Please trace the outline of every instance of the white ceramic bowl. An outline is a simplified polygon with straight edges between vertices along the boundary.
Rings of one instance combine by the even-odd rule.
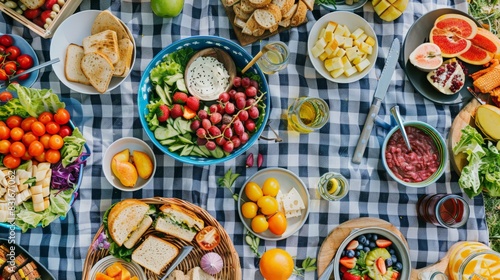
[[[154,176],[157,164],[156,163],[156,159],[152,149],[147,143],[140,139],[132,137],[124,137],[112,143],[107,149],[102,160],[103,170],[104,174],[106,178],[114,187],[123,191],[135,191],[141,189],[147,185],[151,181]],[[134,150],[142,151],[147,154],[151,159],[153,163],[153,172],[150,177],[146,180],[139,177],[137,182],[134,187],[126,187],[121,184],[120,180],[115,176],[111,170],[111,161],[114,155],[122,151],[128,148],[131,155]]]
[[[378,41],[375,32],[369,23],[361,17],[351,12],[345,11],[335,11],[327,14],[320,18],[313,26],[309,33],[308,42],[308,55],[316,71],[326,79],[338,83],[351,83],[360,80],[368,74],[374,66],[378,53]],[[358,72],[348,77],[343,74],[337,78],[333,78],[324,66],[324,62],[312,55],[311,50],[315,44],[322,29],[327,26],[329,21],[333,21],[339,24],[346,25],[349,29],[352,32],[358,28],[362,28],[366,34],[372,37],[375,41],[372,54],[368,56],[370,63],[370,65],[361,72]]]
[[[63,21],[56,31],[51,41],[50,50],[50,55],[51,59],[58,57],[61,61],[58,63],[53,65],[52,67],[56,75],[61,82],[74,91],[86,94],[101,94],[92,86],[68,81],[64,73],[64,66],[66,50],[69,44],[73,43],[81,46],[84,38],[90,35],[91,27],[94,21],[94,20],[101,11],[97,10],[86,10],[72,15]],[[127,31],[134,47],[133,57],[129,73],[124,77],[113,77],[108,87],[107,91],[110,91],[116,88],[127,78],[134,66],[136,58],[136,43],[128,27],[120,20],[120,21]]]
[[[113,256],[107,256],[96,263],[92,268],[88,279],[96,279],[96,275],[98,272],[105,273],[106,269],[116,262],[120,263],[131,273],[131,277],[136,276],[141,280],[145,280],[147,279],[146,275],[141,266],[133,262],[127,262],[121,259],[117,258]]]
[[[247,229],[255,235],[264,240],[275,240],[275,241],[284,239],[296,233],[304,224],[307,219],[309,212],[309,208],[310,196],[307,187],[299,177],[290,171],[282,168],[267,168],[259,171],[247,179],[240,191],[238,203],[238,211],[240,218]],[[250,201],[246,195],[244,190],[247,183],[250,182],[254,182],[261,187],[266,179],[272,177],[276,178],[280,184],[280,190],[285,196],[294,187],[300,195],[305,206],[305,209],[301,210],[303,215],[287,219],[287,230],[280,236],[276,235],[267,230],[261,233],[255,233],[251,228],[251,219],[244,218],[241,212],[241,207],[244,202]]]

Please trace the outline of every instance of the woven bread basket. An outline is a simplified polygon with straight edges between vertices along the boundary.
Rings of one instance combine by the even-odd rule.
[[[148,204],[156,205],[173,204],[180,206],[193,212],[201,219],[205,222],[205,226],[211,225],[217,228],[221,237],[219,245],[211,251],[218,253],[222,258],[224,263],[222,271],[213,276],[217,279],[242,279],[239,257],[229,236],[225,230],[214,217],[210,215],[207,211],[198,206],[183,200],[175,198],[168,198],[154,197],[156,198],[139,199]],[[156,231],[151,227],[143,236],[138,243],[142,242],[147,236],[153,234],[177,246],[179,250],[186,245],[190,245],[194,247],[187,257],[177,266],[176,270],[182,270],[185,274],[191,269],[199,265],[202,256],[208,252],[204,250],[193,240],[193,242],[187,242],[166,234]],[[91,244],[84,263],[82,279],[87,280],[94,280],[89,278],[90,271],[97,262],[109,254],[108,250],[104,249],[95,250]],[[148,279],[158,279],[164,275],[165,271],[162,271],[162,275],[157,275],[146,269],[144,269]],[[92,243],[93,245],[104,230],[102,225],[94,236]]]

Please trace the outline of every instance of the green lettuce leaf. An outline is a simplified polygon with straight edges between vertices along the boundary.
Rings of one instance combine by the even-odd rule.
[[[65,104],[59,100],[59,97],[50,89],[39,89],[29,88],[22,86],[18,84],[10,84],[7,89],[16,91],[20,102],[28,114],[34,117],[36,117],[40,114],[45,111],[56,112],[60,108],[64,108]]]
[[[19,207],[19,211],[16,215],[16,224],[21,227],[22,223],[18,222],[21,221],[26,224],[28,228],[34,228],[41,222],[44,217],[44,212],[38,213],[34,212],[33,208],[33,204],[30,200],[30,202],[24,202],[21,207],[20,205]]]
[[[83,151],[84,146],[86,142],[85,138],[83,136],[77,127],[75,127],[72,133],[72,135],[64,137],[64,143],[61,149],[61,158],[63,167],[67,167],[68,165],[72,163],[80,156]]]
[[[49,208],[51,213],[64,217],[66,216],[66,214],[69,210],[69,203],[71,199],[71,196],[74,190],[72,189],[66,189],[68,190],[61,191],[57,190],[53,190],[51,191],[50,200],[50,206]]]
[[[18,98],[14,98],[10,100],[5,104],[1,106],[0,107],[0,120],[5,121],[8,117],[13,115],[17,115],[23,118],[26,118],[30,116],[23,106]]]

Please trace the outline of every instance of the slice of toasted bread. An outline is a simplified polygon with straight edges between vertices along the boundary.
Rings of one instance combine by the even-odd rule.
[[[84,52],[87,53],[95,52],[99,52],[105,55],[113,65],[120,59],[120,55],[118,45],[118,41],[116,32],[112,30],[107,30],[88,36],[83,39],[83,44]]]
[[[291,19],[292,17],[296,12],[298,6],[297,4],[293,4],[288,10],[287,12],[283,14],[282,21],[284,20]]]
[[[297,9],[291,19],[291,26],[295,26],[294,27],[299,25],[305,21],[308,9],[307,8],[306,4],[301,0],[298,3]]]
[[[111,30],[115,31],[117,35],[117,39],[128,38],[129,36],[127,31],[119,19],[112,14],[109,10],[104,10],[98,14],[93,23],[91,29],[91,35],[99,33],[106,30]]]
[[[84,75],[80,67],[82,58],[84,54],[83,47],[72,43],[67,47],[65,56],[64,67],[64,72],[65,76],[68,81],[75,82],[87,85],[90,85],[88,78]]]
[[[315,0],[299,0],[303,2],[304,2],[304,3],[307,7],[307,9],[312,11],[314,7]]]
[[[128,73],[130,69],[133,58],[134,48],[133,44],[128,38],[124,38],[119,40],[118,45],[120,54],[120,58],[118,62],[114,64],[115,71],[114,72],[114,76],[123,77],[125,77]]]
[[[248,0],[249,5],[255,8],[262,8],[266,6],[271,3],[272,0]]]
[[[295,3],[295,0],[272,0],[272,4],[273,4],[277,5],[280,9],[282,14],[282,17],[285,18],[285,13],[286,15]]]
[[[250,5],[249,0],[241,0],[240,3],[240,5],[242,12],[251,14],[255,9],[255,8]]]
[[[233,4],[239,3],[240,0],[222,0],[222,2],[225,7],[229,7],[235,5]]]
[[[234,20],[233,24],[238,27],[243,29],[244,27],[245,29],[246,23],[247,22],[237,17],[235,17]]]
[[[45,0],[20,0],[20,2],[24,4],[28,9],[37,9],[43,6],[45,2]]]
[[[270,4],[265,7],[266,8],[256,9],[253,14],[253,15],[258,25],[265,29],[271,29],[275,27],[281,21],[282,17],[280,8],[276,5],[274,4]]]
[[[132,256],[132,260],[147,269],[153,272],[158,275],[164,270],[167,266],[179,253],[179,249],[173,244],[160,238],[153,235],[149,235],[146,239],[138,248],[133,251]]]
[[[261,28],[257,23],[254,18],[253,13],[247,21],[245,26],[242,31],[242,33],[253,36],[261,36],[265,31],[265,29]]]
[[[83,73],[89,80],[91,84],[98,92],[103,93],[107,91],[110,81],[113,76],[114,70],[113,64],[109,60],[106,55],[99,52],[89,52],[84,55],[81,62],[81,68]]]
[[[241,4],[240,3],[233,5],[233,10],[235,14],[235,18],[238,18],[244,21],[246,21],[250,18],[251,14],[252,13],[247,13],[243,12],[241,8]]]

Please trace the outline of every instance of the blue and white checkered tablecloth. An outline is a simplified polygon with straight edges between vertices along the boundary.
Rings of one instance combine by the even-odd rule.
[[[268,76],[272,106],[270,121],[283,139],[281,143],[260,140],[243,156],[216,166],[198,167],[183,164],[163,154],[155,148],[158,166],[153,183],[139,192],[129,193],[116,190],[105,179],[102,169],[102,155],[111,142],[126,136],[138,137],[149,141],[139,121],[136,95],[142,72],[154,55],[174,41],[194,35],[214,35],[238,41],[219,0],[202,1],[186,0],[182,14],[174,19],[156,17],[152,14],[149,2],[132,1],[92,1],[84,0],[78,10],[108,9],[124,21],[131,30],[137,45],[137,59],[132,73],[119,88],[102,95],[85,95],[72,91],[60,82],[50,68],[42,69],[40,79],[32,86],[36,88],[51,88],[64,97],[71,97],[81,103],[83,115],[79,124],[91,150],[78,198],[65,220],[55,221],[46,228],[40,228],[16,235],[17,242],[47,266],[58,279],[81,279],[84,260],[93,237],[100,225],[103,213],[112,203],[125,198],[176,197],[192,202],[208,210],[227,230],[239,255],[244,279],[259,279],[258,261],[244,241],[244,228],[237,214],[237,207],[229,192],[217,186],[216,180],[230,168],[242,175],[236,182],[235,187],[238,192],[246,178],[257,171],[257,167],[245,168],[246,155],[260,153],[264,155],[263,167],[283,167],[297,174],[308,186],[311,197],[309,218],[297,234],[279,242],[263,241],[260,249],[279,247],[285,249],[296,257],[297,264],[307,257],[316,257],[318,250],[328,233],[344,221],[359,217],[372,217],[384,219],[398,227],[408,241],[413,268],[420,268],[434,263],[444,256],[450,246],[460,240],[477,240],[487,243],[488,238],[483,201],[480,196],[470,201],[471,215],[466,227],[459,229],[446,229],[427,224],[417,219],[415,205],[419,196],[426,193],[462,193],[457,183],[458,177],[449,166],[437,183],[425,188],[416,189],[404,188],[389,177],[384,170],[380,159],[381,145],[388,130],[378,127],[372,133],[361,165],[352,164],[351,159],[369,108],[377,82],[392,40],[397,36],[401,42],[413,22],[424,14],[437,8],[450,7],[466,10],[466,0],[433,0],[411,1],[403,16],[393,22],[383,22],[376,16],[370,3],[354,12],[364,17],[373,27],[379,39],[379,54],[375,67],[366,78],[352,84],[338,84],[326,81],[314,69],[307,55],[307,34],[317,19],[329,12],[318,5],[307,15],[308,23],[245,47],[254,56],[267,41],[282,41],[289,45],[291,53],[288,67],[277,74]],[[436,104],[417,94],[406,78],[403,69],[398,65],[378,117],[390,123],[389,107],[399,105],[404,119],[424,121],[435,127],[443,136],[447,136],[454,117],[465,103],[451,106]],[[330,104],[330,122],[318,132],[300,135],[289,131],[284,116],[288,107],[296,97],[306,95],[324,98]],[[328,171],[338,171],[348,178],[351,187],[348,195],[341,202],[329,202],[320,199],[315,191],[320,175]],[[2,13],[0,20],[0,32],[21,35],[31,43],[41,62],[49,60],[50,39],[43,39]],[[305,279],[316,279],[315,273],[307,273]],[[0,237],[6,237],[8,233],[2,227]],[[271,131],[265,130],[264,135],[272,135]]]

